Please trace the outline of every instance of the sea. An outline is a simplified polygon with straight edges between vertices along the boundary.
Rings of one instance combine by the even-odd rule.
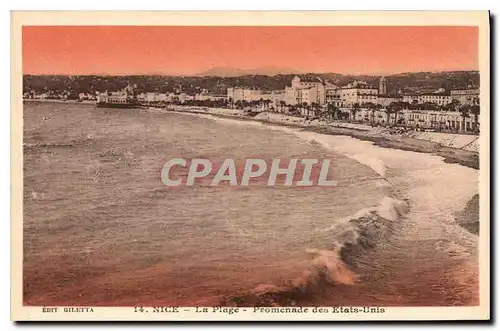
[[[459,225],[456,217],[478,191],[478,171],[456,164],[446,164],[440,156],[378,147],[372,143],[345,136],[325,135],[300,129],[249,121],[145,109],[105,109],[86,104],[28,102],[24,104],[23,171],[23,300],[26,305],[63,306],[380,306],[473,306],[479,303],[478,235]],[[269,187],[262,185],[243,187],[196,185],[191,187],[168,187],[161,182],[161,170],[167,160],[178,158],[206,158],[218,163],[224,160],[310,158],[331,160],[329,175],[339,183],[334,187]]]

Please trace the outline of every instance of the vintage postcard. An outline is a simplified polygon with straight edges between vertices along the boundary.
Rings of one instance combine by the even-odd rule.
[[[490,222],[489,199],[490,70],[489,13],[485,11],[435,12],[12,12],[12,319],[19,321],[117,320],[184,321],[488,320],[490,316]]]

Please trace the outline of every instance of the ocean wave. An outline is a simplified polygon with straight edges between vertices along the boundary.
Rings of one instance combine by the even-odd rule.
[[[326,286],[344,285],[348,286],[356,284],[358,277],[354,267],[357,258],[368,250],[374,248],[377,244],[387,242],[392,234],[397,221],[410,211],[408,204],[404,201],[389,197],[385,197],[375,206],[363,209],[351,216],[334,222],[331,226],[320,231],[331,233],[332,239],[332,247],[325,249],[310,248],[305,251],[312,256],[308,268],[298,277],[284,286],[277,286],[269,284],[262,284],[247,292],[231,296],[222,300],[221,305],[260,306],[293,306],[297,302],[312,296]]]

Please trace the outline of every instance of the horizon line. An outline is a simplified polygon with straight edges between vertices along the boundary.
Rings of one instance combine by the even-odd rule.
[[[253,74],[231,75],[210,75],[188,74],[158,73],[23,73],[23,76],[29,75],[34,76],[93,76],[114,77],[137,76],[155,76],[178,77],[214,77],[227,78],[249,76],[264,76],[271,77],[283,75],[304,75],[315,74],[319,75],[324,74],[332,74],[346,76],[391,76],[404,74],[427,73],[440,73],[463,72],[480,72],[480,69],[449,69],[445,70],[432,70],[412,71],[388,73],[352,73],[330,72],[327,71],[323,72],[310,72],[306,71],[275,74],[271,75],[267,74]],[[231,68],[229,69],[246,70],[254,70],[258,68],[252,69]]]

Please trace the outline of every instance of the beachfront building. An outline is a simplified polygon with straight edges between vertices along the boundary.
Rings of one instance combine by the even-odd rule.
[[[377,100],[375,103],[383,107],[387,107],[388,106],[392,103],[401,102],[403,102],[403,96],[399,95],[379,95],[377,96]]]
[[[295,76],[291,82],[291,86],[286,86],[284,93],[284,102],[289,105],[297,105],[306,104],[311,105],[312,103],[316,103],[322,105],[326,103],[326,88],[327,84],[319,77],[308,77],[310,76],[303,77]]]
[[[195,95],[195,100],[202,101],[223,101],[227,100],[227,96],[225,95],[221,95],[213,94],[205,92],[202,92]]]
[[[286,101],[285,100],[285,91],[283,90],[279,90],[275,91],[271,91],[271,106],[278,112],[285,112]]]
[[[133,89],[129,86],[127,86],[127,87],[119,91],[111,92],[106,91],[104,92],[98,92],[97,97],[97,102],[109,103],[124,104],[129,102],[129,97],[133,96]]]
[[[100,93],[97,97],[97,102],[108,103],[114,103],[119,104],[123,103],[123,104],[127,103],[127,96],[126,94],[122,94],[119,92],[103,92],[105,93]]]
[[[455,131],[473,131],[476,125],[474,116],[469,116],[464,118],[460,112],[452,111],[427,111],[403,110],[400,115],[403,119],[405,125],[413,127],[428,129],[445,129]],[[478,126],[479,124],[479,117],[478,119]]]
[[[195,96],[187,94],[188,93],[181,93],[177,95],[176,96],[178,101],[182,103],[187,102],[185,101],[190,101],[195,100]]]
[[[467,89],[455,89],[450,91],[451,98],[460,102],[461,104],[466,105],[479,105],[480,103],[480,99],[479,97],[480,93],[479,89],[476,89],[471,88]]]
[[[92,93],[79,93],[78,95],[78,99],[83,101],[84,100],[96,100],[96,96]]]
[[[309,104],[315,102],[319,104],[324,104],[326,100],[326,96],[325,94],[326,88],[326,84],[321,78],[317,77],[312,77],[306,76],[301,78],[296,75],[292,80],[291,87],[300,90],[307,90],[311,92],[306,92],[306,95],[310,95],[314,97],[308,100],[304,100],[304,102],[308,102]]]
[[[405,94],[401,97],[403,98],[403,102],[411,104],[419,103],[419,96],[416,94]]]
[[[318,89],[314,87],[306,87],[302,88],[297,89],[297,103],[300,104],[304,104],[311,105],[311,104],[319,101],[320,97]]]
[[[262,90],[249,88],[228,88],[227,91],[227,97],[228,99],[234,101],[232,102],[243,101],[248,101],[248,102],[260,100],[262,97]]]
[[[339,86],[336,85],[326,80],[325,85],[325,100],[327,104],[330,104],[337,107],[341,107],[342,105],[342,91]]]
[[[38,99],[42,100],[47,99],[50,97],[49,93],[42,93],[40,94],[33,94],[30,96],[34,99]]]
[[[147,93],[142,93],[137,96],[138,101],[141,102],[153,103],[156,102],[164,102],[168,101],[168,96],[166,93],[152,92],[145,92]]]
[[[406,103],[412,104],[416,104],[433,103],[439,106],[445,106],[449,104],[452,100],[451,95],[445,92],[437,92],[433,93],[413,94],[402,95],[402,101]]]
[[[432,103],[436,104],[440,106],[445,106],[451,103],[452,99],[451,95],[446,93],[425,93],[427,94],[422,94],[418,96],[418,103]]]
[[[335,106],[336,107],[342,107],[342,89],[341,89],[336,86],[332,87],[327,87],[326,90],[326,100],[327,104],[331,104]]]
[[[266,101],[269,100],[273,100],[273,97],[274,91],[270,91],[272,92],[262,92],[261,96],[260,94],[260,99],[258,100],[262,100]]]
[[[341,101],[343,107],[352,107],[356,104],[360,105],[364,103],[369,103],[369,102],[377,104],[378,102],[378,96],[379,92],[378,88],[369,85],[363,81],[355,81],[341,88]]]
[[[446,130],[460,132],[472,132],[476,126],[475,117],[471,115],[464,118],[460,112],[452,111],[418,110],[411,110],[405,109],[396,113],[394,112],[387,113],[386,108],[378,109],[367,109],[361,108],[356,114],[356,121],[376,125],[387,125],[388,120],[390,125],[397,124],[412,128]],[[479,117],[477,123],[479,126]]]
[[[356,114],[355,120],[359,122],[368,123],[370,123],[376,125],[384,125],[386,121],[387,117],[387,112],[386,114],[385,109],[374,109],[361,108]],[[394,115],[391,116],[394,117]]]

